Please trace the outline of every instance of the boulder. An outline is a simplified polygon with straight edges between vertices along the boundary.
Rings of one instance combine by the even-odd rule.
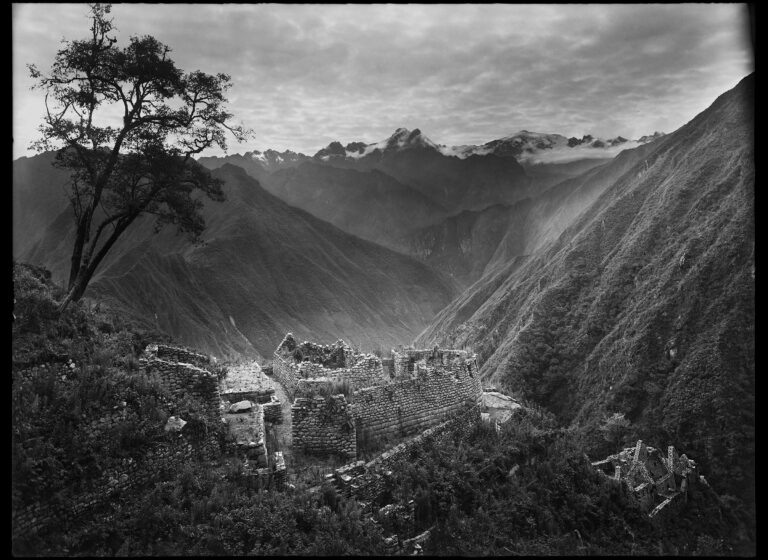
[[[180,432],[187,423],[187,422],[182,419],[175,416],[171,416],[168,420],[164,428],[166,432],[172,431],[173,432]]]
[[[252,402],[247,400],[243,400],[233,404],[229,408],[229,413],[239,413],[248,412],[252,410],[254,406]]]

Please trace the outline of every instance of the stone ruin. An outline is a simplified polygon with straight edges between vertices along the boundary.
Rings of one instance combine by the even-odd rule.
[[[214,437],[192,438],[188,421],[176,416],[170,416],[164,426],[164,440],[146,451],[140,459],[124,458],[113,465],[109,465],[97,478],[87,481],[88,489],[70,500],[52,504],[33,503],[12,513],[12,532],[14,536],[45,531],[47,527],[65,520],[75,519],[109,503],[122,492],[134,492],[151,484],[165,473],[179,469],[194,457],[209,459],[220,456],[221,450],[218,441]],[[203,409],[199,412],[212,422],[221,422],[220,403],[215,362],[210,357],[182,348],[159,344],[148,346],[139,361],[140,370],[155,374],[170,392],[172,401],[185,392],[191,392],[203,402]],[[92,436],[87,437],[91,441],[108,434],[126,421],[126,403],[122,402],[114,412],[91,419],[84,427]],[[72,360],[53,369],[54,364],[43,364],[40,369],[59,371],[63,382],[74,367]],[[25,372],[21,372],[20,377],[26,377]],[[111,518],[106,516],[105,523]]]
[[[226,367],[226,374],[220,381],[220,391],[223,398],[231,403],[243,400],[250,400],[262,404],[274,402],[275,392],[271,382],[261,371],[259,364],[254,362]]]
[[[696,463],[684,454],[680,456],[672,445],[668,447],[666,453],[659,449],[647,446],[640,439],[634,447],[626,448],[617,454],[612,455],[601,461],[591,463],[599,471],[619,482],[627,484],[650,517],[654,518],[663,511],[668,511],[673,503],[687,498],[688,487],[692,483],[703,481],[703,477],[696,477]]]
[[[430,349],[409,349],[392,352],[391,357],[382,359],[375,355],[354,352],[343,340],[330,345],[321,345],[305,341],[299,344],[289,332],[275,351],[272,367],[274,377],[285,387],[288,394],[296,397],[291,409],[293,446],[313,454],[336,454],[348,458],[356,458],[358,442],[364,439],[390,440],[418,434],[479,403],[482,392],[475,355],[464,350]]]
[[[263,407],[246,399],[229,406],[223,417],[227,425],[229,433],[233,441],[230,445],[229,452],[245,459],[246,470],[251,469],[268,468]]]
[[[283,385],[290,397],[312,395],[320,386],[329,386],[334,383],[343,383],[353,389],[374,385],[385,380],[381,361],[376,355],[355,353],[342,339],[331,345],[321,345],[306,341],[299,345],[292,334],[288,333],[275,351],[272,366],[274,376]]]
[[[175,395],[188,390],[203,400],[205,407],[201,412],[212,422],[222,422],[226,424],[230,441],[224,449],[224,453],[240,457],[244,460],[243,474],[256,476],[262,486],[268,485],[274,474],[285,470],[285,465],[281,455],[273,460],[271,470],[266,443],[265,422],[281,422],[280,403],[271,382],[263,373],[256,362],[222,368],[211,358],[187,349],[158,344],[147,346],[139,364],[149,372],[158,372],[163,381]],[[184,436],[185,419],[173,416],[167,423],[166,430]],[[223,450],[217,448],[216,456]]]

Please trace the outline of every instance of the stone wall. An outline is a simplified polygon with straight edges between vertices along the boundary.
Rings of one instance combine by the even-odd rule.
[[[272,365],[272,373],[276,380],[281,383],[291,398],[312,393],[321,384],[346,383],[353,389],[375,385],[390,381],[389,371],[385,373],[380,359],[376,355],[354,353],[350,347],[341,341],[331,345],[319,345],[306,341],[298,345],[290,332],[288,333],[275,352]],[[324,380],[317,383],[301,380]],[[300,356],[303,361],[297,361],[296,356]]]
[[[290,398],[294,398],[297,389],[297,385],[299,377],[297,364],[291,362],[275,353],[273,359],[272,368],[273,376],[283,387]]]
[[[297,419],[312,418],[316,411],[307,405],[314,396],[324,396],[335,392],[344,393],[345,417],[339,420],[340,425],[346,425],[347,415],[352,416],[357,437],[389,440],[416,434],[436,425],[478,403],[482,393],[475,355],[462,350],[412,349],[396,352],[384,361],[375,355],[355,353],[341,341],[332,346],[322,346],[307,342],[299,344],[289,332],[274,353],[273,376],[284,386],[289,396],[296,399],[297,413],[291,412]],[[339,434],[333,434],[328,423],[308,421],[292,424],[293,442],[310,453],[349,453],[345,445],[334,439]],[[340,383],[347,384],[347,390],[341,392]],[[295,361],[304,358],[315,361]],[[328,441],[328,449],[322,446]]]
[[[702,482],[697,473],[696,463],[685,455],[679,455],[674,446],[669,446],[665,450],[647,446],[639,439],[635,446],[626,448],[620,452],[603,460],[591,463],[594,468],[621,484],[626,484],[633,493],[644,510],[649,513],[650,518],[655,519],[661,513],[674,512],[685,496],[689,484]],[[680,479],[680,487],[676,484]]]
[[[328,476],[339,492],[348,497],[353,497],[359,501],[372,502],[384,493],[389,483],[388,473],[397,461],[414,458],[428,441],[436,442],[448,437],[458,436],[462,438],[468,435],[480,418],[481,405],[476,405],[466,409],[452,418],[424,431],[418,435],[386,451],[367,463],[360,461],[353,462],[336,469],[333,474]]]
[[[218,378],[213,374],[206,370],[187,363],[176,363],[157,358],[140,358],[139,363],[145,368],[148,373],[157,372],[174,397],[186,391],[203,401],[204,407],[201,412],[211,421],[218,422],[221,415],[221,398],[219,393]]]
[[[264,411],[262,405],[243,401],[245,406],[250,408],[240,408],[237,412],[230,411],[224,415],[229,434],[225,452],[244,458],[246,462],[251,464],[253,468],[264,468],[268,466],[268,461],[264,421]]]
[[[211,435],[200,438],[186,432],[166,431],[165,437],[135,459],[126,459],[104,467],[103,474],[96,480],[88,483],[88,490],[66,497],[60,502],[33,503],[12,512],[12,538],[28,537],[56,523],[63,523],[89,513],[110,503],[122,492],[133,492],[148,485],[169,473],[180,468],[195,457],[210,459],[220,456],[221,450],[217,436]],[[221,421],[220,399],[217,375],[193,364],[210,364],[209,357],[186,350],[163,345],[148,347],[148,352],[138,361],[149,372],[156,372],[174,397],[185,391],[200,399],[204,403],[202,413],[211,421],[217,423]],[[92,420],[94,434],[104,433],[125,421],[123,410]],[[183,364],[158,357],[183,360]]]
[[[330,386],[343,383],[353,390],[389,382],[389,375],[385,376],[380,359],[373,355],[356,355],[356,361],[351,367],[335,369],[325,368],[317,364],[307,362],[299,363],[296,388],[298,396],[313,394],[314,390],[322,385]]]
[[[356,457],[356,436],[354,422],[344,395],[337,395],[327,398],[320,397],[308,398],[297,398],[291,408],[292,428],[292,442],[294,447],[305,452],[324,455],[329,454],[336,454],[346,457]]]
[[[473,369],[474,355],[458,352],[442,351],[438,361],[427,363],[415,362],[412,375],[403,360],[396,354],[394,367],[401,369],[394,382],[378,386],[357,390],[351,398],[352,413],[356,420],[356,426],[359,431],[365,430],[368,437],[381,438],[401,437],[417,433],[435,425],[477,403],[481,397],[482,389],[477,370]]]
[[[475,355],[462,350],[456,350],[435,348],[431,350],[425,349],[408,349],[401,351],[393,351],[392,368],[394,377],[400,379],[413,376],[419,367],[431,369],[438,367],[450,367],[452,362],[458,361],[464,363],[472,375],[478,372]]]
[[[100,478],[90,484],[87,491],[78,493],[58,503],[33,503],[22,509],[12,512],[12,538],[29,537],[54,524],[59,524],[72,520],[110,503],[121,493],[134,491],[153,483],[169,473],[180,468],[196,456],[211,458],[219,454],[217,443],[211,439],[204,441],[201,445],[195,446],[185,437],[177,433],[171,433],[166,436],[166,441],[147,451],[140,460],[127,459],[106,469]]]
[[[292,333],[287,333],[276,349],[275,354],[279,355],[285,359],[293,358],[293,361],[298,362],[307,361],[321,365],[328,368],[337,368],[346,367],[352,364],[353,351],[344,341],[340,340],[331,345],[323,345],[305,341],[299,345]]]
[[[277,398],[273,396],[271,402],[262,404],[264,419],[266,422],[277,423],[281,423],[282,419],[281,402]]]
[[[207,368],[211,366],[211,357],[191,351],[187,349],[158,344],[155,351],[157,358],[169,361],[191,364],[201,368]]]

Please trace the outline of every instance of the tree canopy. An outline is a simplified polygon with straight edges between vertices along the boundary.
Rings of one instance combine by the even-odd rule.
[[[31,76],[38,81],[32,88],[44,90],[46,111],[39,129],[42,137],[31,146],[39,151],[57,150],[56,165],[72,172],[69,195],[76,225],[67,296],[62,302],[61,309],[81,298],[97,267],[122,233],[143,213],[157,215],[156,230],[170,223],[196,240],[206,227],[201,213],[202,201],[193,195],[197,191],[218,202],[224,199],[220,183],[194,161],[193,156],[212,146],[226,150],[228,133],[241,142],[251,134],[241,126],[231,124],[232,114],[227,111],[225,94],[232,84],[227,74],[208,74],[199,70],[184,73],[169,56],[170,48],[151,36],[131,37],[126,47],[118,47],[108,4],[93,4],[91,8],[90,38],[64,42],[48,74],[44,74],[33,65],[28,65]]]

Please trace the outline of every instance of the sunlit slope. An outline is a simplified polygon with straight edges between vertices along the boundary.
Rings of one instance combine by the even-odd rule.
[[[713,473],[727,473],[727,485],[750,494],[754,452],[754,183],[753,114],[754,78],[753,74],[676,132],[658,141],[648,155],[625,171],[557,240],[530,258],[509,261],[481,279],[443,311],[416,341],[418,345],[470,346],[478,350],[482,375],[509,390],[540,402],[556,412],[563,420],[597,424],[607,413],[625,412],[635,433],[665,437],[707,461]]]

